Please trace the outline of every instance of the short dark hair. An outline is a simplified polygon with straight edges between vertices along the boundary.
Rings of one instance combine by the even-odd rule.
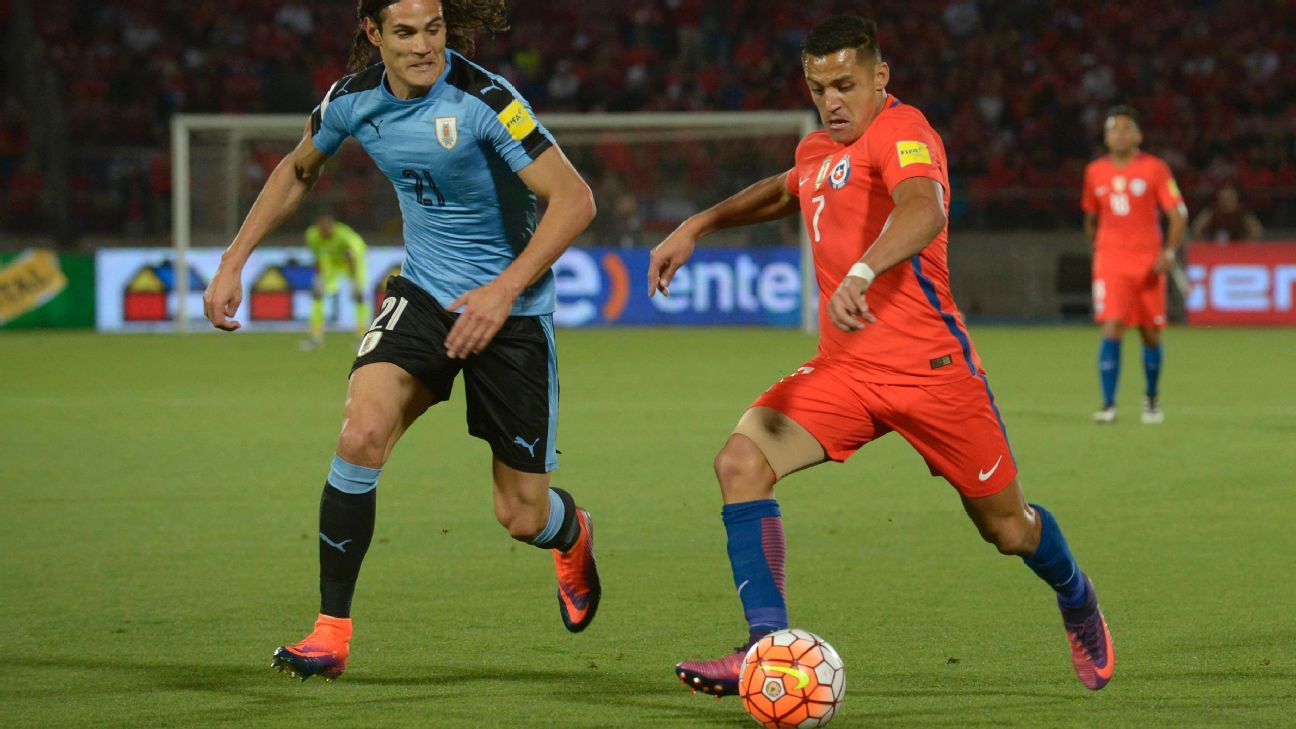
[[[881,53],[877,38],[877,24],[872,20],[852,15],[840,15],[828,19],[814,27],[807,35],[802,45],[802,55],[823,56],[848,48],[856,49],[859,60],[869,57],[877,61],[881,61]]]
[[[1140,119],[1138,111],[1130,105],[1116,105],[1108,109],[1104,119],[1108,119],[1119,116],[1124,116],[1130,118],[1136,125],[1140,125]]]

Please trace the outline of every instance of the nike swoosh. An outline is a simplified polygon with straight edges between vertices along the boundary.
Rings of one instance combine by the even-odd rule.
[[[762,664],[762,668],[767,672],[772,671],[782,673],[793,677],[797,679],[798,683],[794,688],[796,691],[802,689],[809,684],[809,677],[807,673],[799,669],[791,667],[778,665]]]
[[[1002,461],[1002,454],[989,471],[980,471],[978,475],[979,481],[983,482],[989,479],[997,470]]]
[[[804,185],[808,180],[810,178],[806,177],[802,177],[804,178],[799,178],[798,186]]]
[[[559,586],[563,594],[571,605],[578,611],[582,611],[586,609],[588,602],[588,594],[582,595],[575,594],[567,585],[560,583]]]
[[[738,586],[737,591],[740,596],[742,591],[748,584],[751,580],[746,580]]]

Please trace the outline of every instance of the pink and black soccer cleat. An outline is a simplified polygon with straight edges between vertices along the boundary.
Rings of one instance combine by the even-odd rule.
[[[675,666],[675,671],[680,681],[695,692],[700,692],[719,697],[739,694],[739,682],[742,663],[748,649],[747,647],[737,647],[732,653],[717,659],[706,661],[682,661]]]
[[[1087,595],[1086,603],[1078,609],[1068,609],[1059,604],[1071,650],[1072,661],[1077,675],[1083,684],[1090,690],[1101,690],[1112,678],[1115,661],[1112,637],[1098,603],[1093,584],[1086,575],[1085,580]]]

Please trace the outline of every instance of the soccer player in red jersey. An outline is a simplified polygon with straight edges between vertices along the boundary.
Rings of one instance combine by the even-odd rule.
[[[1163,358],[1161,331],[1166,324],[1166,273],[1174,265],[1176,252],[1183,243],[1188,212],[1170,169],[1162,159],[1140,151],[1142,136],[1136,111],[1124,105],[1110,109],[1105,120],[1104,142],[1110,154],[1088,164],[1085,173],[1082,200],[1085,230],[1094,247],[1093,290],[1095,320],[1102,325],[1099,370],[1104,402],[1093,418],[1099,423],[1114,423],[1117,414],[1115,398],[1120,365],[1121,342],[1125,328],[1138,326],[1143,342],[1143,359],[1147,383],[1142,423],[1159,424],[1165,418],[1158,401],[1158,384]],[[1159,214],[1163,210],[1169,222],[1164,245]]]
[[[802,61],[811,94],[825,128],[800,141],[792,170],[764,180],[687,220],[652,252],[648,281],[650,293],[668,294],[673,275],[690,256],[698,239],[716,230],[802,213],[812,244],[819,291],[820,341],[817,355],[761,395],[744,414],[713,463],[725,503],[722,511],[733,577],[749,626],[748,645],[769,632],[788,627],[784,580],[785,540],[774,484],[788,474],[829,460],[844,461],[860,447],[894,430],[923,456],[933,473],[953,484],[979,533],[1003,554],[1017,555],[1055,590],[1077,673],[1088,689],[1102,689],[1113,673],[1112,642],[1091,581],[1080,570],[1055,519],[1045,508],[1026,503],[1004,427],[976,352],[950,292],[946,253],[949,186],[944,145],[921,112],[886,92],[890,66],[881,59],[874,22],[846,15],[815,26],[804,41]],[[686,685],[713,695],[735,694],[744,647],[716,660],[681,662],[675,672]]]

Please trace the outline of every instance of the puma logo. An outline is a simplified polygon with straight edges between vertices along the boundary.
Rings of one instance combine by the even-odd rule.
[[[320,539],[329,546],[334,548],[343,553],[346,552],[345,546],[350,543],[353,539],[347,539],[340,542],[334,542],[321,531],[319,534]]]
[[[540,439],[536,439],[532,443],[528,443],[520,436],[516,436],[513,443],[521,446],[527,449],[530,455],[533,457],[535,456],[534,449]]]
[[[379,119],[365,119],[365,123],[369,125],[373,128],[379,139],[381,139],[381,135],[380,126],[383,120]]]

